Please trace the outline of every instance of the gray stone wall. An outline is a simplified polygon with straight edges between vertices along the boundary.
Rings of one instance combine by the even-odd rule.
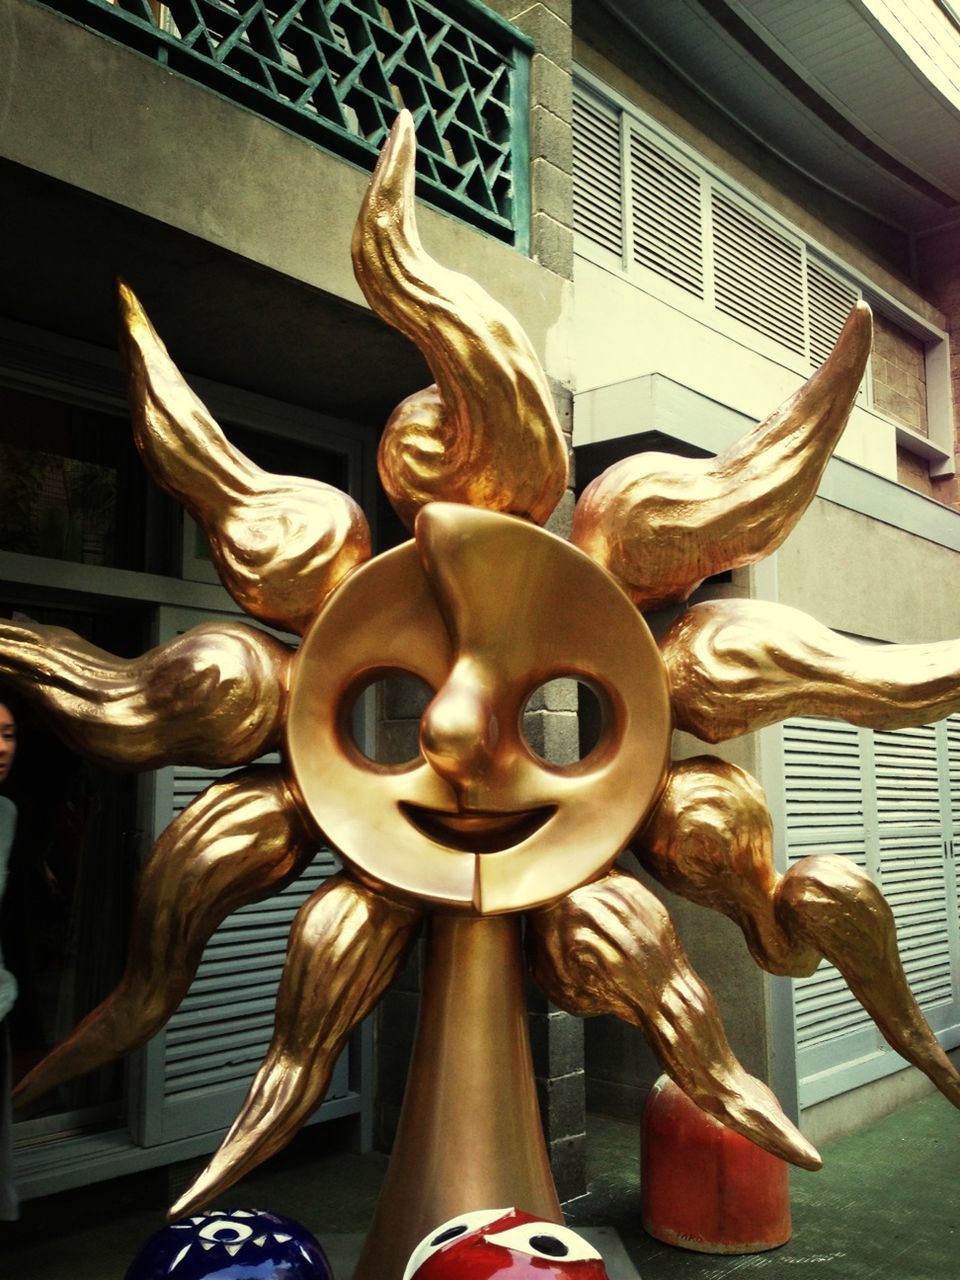
[[[531,244],[533,260],[566,279],[573,279],[573,254],[571,181],[572,165],[572,57],[571,0],[545,0],[530,4],[517,0],[492,0],[492,8],[531,38],[535,45],[530,72]]]

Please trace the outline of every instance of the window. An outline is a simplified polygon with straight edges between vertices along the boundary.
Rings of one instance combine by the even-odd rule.
[[[78,563],[124,568],[143,568],[146,476],[127,425],[120,417],[7,387],[0,387],[0,549]]]
[[[577,86],[574,101],[574,227],[588,248],[610,259],[615,256],[629,277],[676,302],[679,294],[779,345],[807,366],[818,366],[829,352],[851,306],[862,291],[822,262],[797,234],[777,222],[649,127]]]

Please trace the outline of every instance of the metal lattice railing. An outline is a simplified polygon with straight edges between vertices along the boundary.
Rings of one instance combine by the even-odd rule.
[[[400,106],[410,109],[417,124],[419,192],[429,201],[525,249],[529,207],[527,123],[529,43],[525,37],[475,0],[441,0],[443,10],[425,0],[163,0],[42,0],[48,6],[154,58],[178,72],[346,158],[370,169]]]

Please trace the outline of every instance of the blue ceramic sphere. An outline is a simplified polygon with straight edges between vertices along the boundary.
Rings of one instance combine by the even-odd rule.
[[[297,1222],[266,1211],[238,1209],[203,1213],[179,1220],[161,1229],[148,1240],[127,1270],[125,1280],[302,1280],[334,1280],[328,1261],[316,1238]]]

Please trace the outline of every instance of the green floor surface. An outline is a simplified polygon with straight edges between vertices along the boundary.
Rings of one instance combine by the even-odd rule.
[[[722,1257],[687,1252],[654,1242],[640,1227],[638,1133],[636,1127],[597,1116],[590,1117],[589,1150],[590,1194],[572,1206],[570,1224],[614,1227],[643,1280],[720,1280],[727,1277],[763,1280],[960,1280],[960,1118],[938,1094],[911,1104],[864,1131],[826,1145],[824,1170],[792,1174],[793,1237],[782,1249],[752,1256]],[[143,1239],[160,1225],[169,1188],[166,1174],[158,1173],[27,1204],[22,1223],[0,1227],[0,1277],[4,1280],[120,1280]],[[364,1230],[372,1212],[385,1163],[384,1157],[323,1153],[319,1131],[245,1180],[223,1203],[266,1206],[303,1222],[322,1239]]]

